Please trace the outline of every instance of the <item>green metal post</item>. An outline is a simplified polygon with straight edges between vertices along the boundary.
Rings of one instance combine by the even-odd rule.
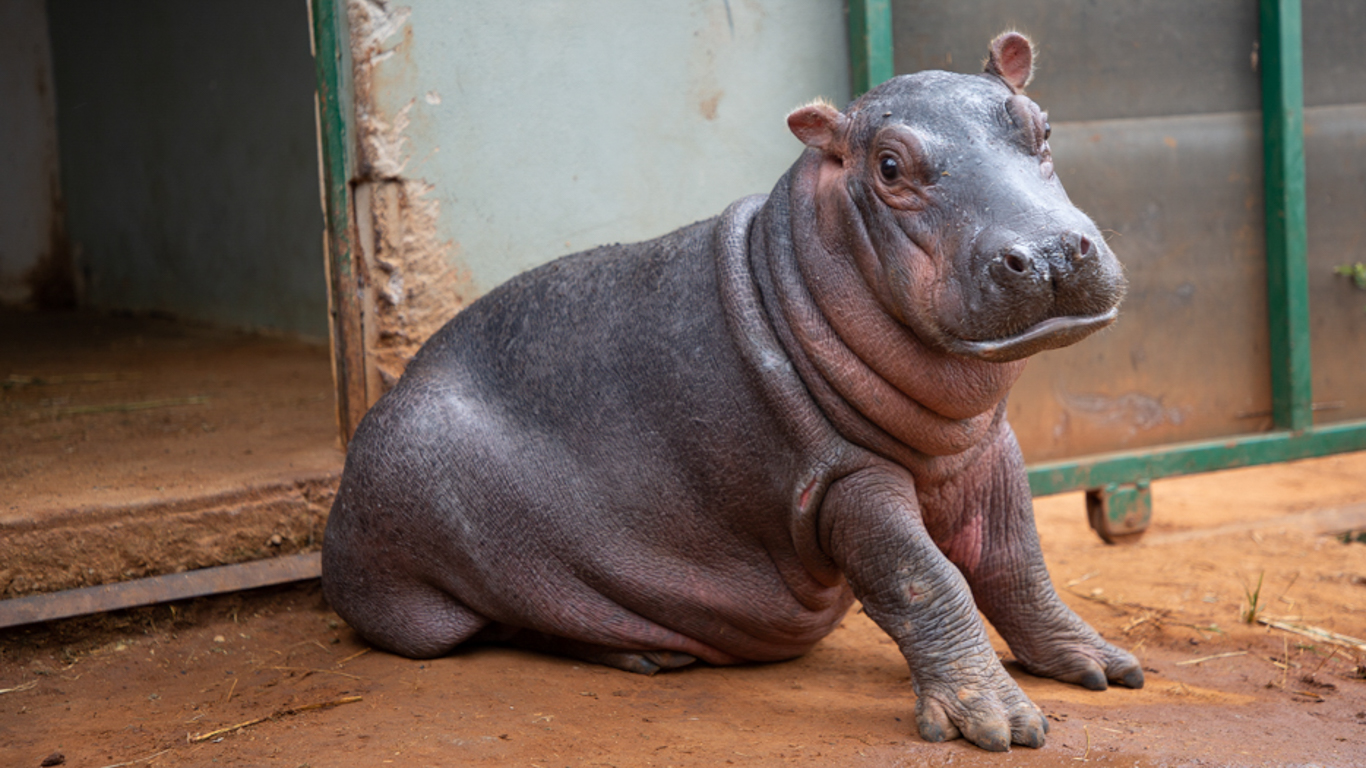
[[[853,96],[856,97],[894,76],[891,9],[890,0],[848,0],[848,25]]]
[[[1260,49],[1265,179],[1265,219],[1273,417],[1277,426],[1298,433],[1312,426],[1312,389],[1306,253],[1307,241],[1303,123],[1302,26],[1300,0],[1260,0]]]
[[[357,276],[350,180],[353,174],[355,159],[349,127],[354,119],[349,29],[343,0],[309,0],[309,6],[316,81],[316,112],[325,231],[324,237],[329,299],[331,341],[339,430],[345,445],[368,406],[365,395],[363,342]]]

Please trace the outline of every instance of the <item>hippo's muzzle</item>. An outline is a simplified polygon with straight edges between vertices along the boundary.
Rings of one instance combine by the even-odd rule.
[[[1116,321],[1126,286],[1119,263],[1103,240],[1078,229],[1072,229],[1031,241],[1015,236],[978,238],[971,261],[979,265],[971,279],[978,288],[962,335],[948,339],[949,351],[959,355],[996,362],[1015,361],[1045,350],[1068,346]]]

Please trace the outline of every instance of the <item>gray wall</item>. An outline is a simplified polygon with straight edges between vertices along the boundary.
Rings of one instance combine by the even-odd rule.
[[[55,73],[63,191],[68,209],[67,228],[85,284],[85,302],[100,308],[162,312],[228,326],[277,329],[322,339],[328,332],[313,107],[314,75],[305,2],[268,0],[51,0],[48,5]]]
[[[357,167],[353,181],[367,388],[372,399],[396,380],[421,343],[470,301],[517,273],[563,255],[605,243],[644,240],[716,214],[742,195],[767,193],[804,148],[786,129],[786,113],[820,95],[842,104],[850,94],[844,3],[827,0],[530,0],[513,4],[447,2],[443,0],[331,0],[348,11],[354,78]]]
[[[476,292],[485,291],[518,272],[563,254],[606,242],[645,239],[717,213],[739,196],[767,192],[803,149],[785,126],[786,112],[820,95],[842,104],[850,97],[844,3],[830,0],[769,0],[613,1],[535,0],[515,4],[350,0],[352,27],[363,78],[373,84],[362,120],[376,174],[421,179],[432,185],[427,199],[439,205],[436,240],[449,246],[447,257],[469,271]]]
[[[0,3],[0,304],[22,304],[30,302],[32,272],[44,257],[50,257],[59,201],[57,151],[48,32],[43,0],[6,0]]]

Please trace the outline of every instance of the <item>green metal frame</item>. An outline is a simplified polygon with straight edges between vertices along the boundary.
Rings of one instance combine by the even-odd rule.
[[[853,97],[856,97],[894,76],[891,0],[848,0],[848,26]]]
[[[1303,89],[1301,11],[1299,0],[1262,0],[1260,7],[1261,34],[1260,49],[1262,79],[1265,221],[1270,337],[1273,417],[1277,426],[1297,432],[1312,428],[1311,363],[1306,257],[1307,253],[1306,189],[1303,138]]]
[[[350,128],[354,121],[354,98],[349,28],[343,0],[308,0],[316,78],[316,111],[320,158],[320,168],[325,225],[324,240],[329,299],[329,320],[340,438],[345,446],[368,406],[365,392],[362,317],[358,287],[359,267],[355,246],[351,181],[355,168],[355,150]]]
[[[1307,237],[1303,135],[1303,85],[1301,9],[1299,0],[1260,0],[1260,54],[1263,102],[1268,310],[1274,431],[1132,451],[1097,455],[1029,466],[1030,490],[1038,496],[1217,470],[1293,460],[1342,452],[1366,450],[1366,420],[1313,426],[1307,264]],[[892,76],[892,18],[889,0],[848,0],[850,47],[855,96]]]

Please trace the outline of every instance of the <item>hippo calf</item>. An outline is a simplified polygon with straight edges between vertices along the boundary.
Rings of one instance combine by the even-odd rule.
[[[983,75],[926,72],[895,78],[862,96],[843,113],[820,101],[795,110],[787,123],[807,148],[769,195],[741,199],[720,215],[649,242],[603,247],[560,259],[516,277],[468,307],[427,342],[396,386],[370,410],[354,436],[323,541],[323,589],[334,610],[373,645],[410,657],[441,656],[465,642],[496,642],[548,651],[647,674],[700,661],[717,665],[790,659],[806,652],[837,626],[854,600],[897,642],[911,669],[919,733],[930,742],[962,736],[991,751],[1044,744],[1047,721],[1000,665],[978,613],[980,609],[1030,672],[1100,690],[1111,681],[1140,688],[1144,675],[1134,656],[1107,643],[1058,599],[1041,556],[1023,460],[1006,415],[1006,395],[1032,353],[1075,342],[1114,321],[1124,290],[1123,271],[1091,220],[1071,204],[1053,172],[1046,115],[1022,92],[1033,71],[1029,40],[1010,32],[993,41]]]

